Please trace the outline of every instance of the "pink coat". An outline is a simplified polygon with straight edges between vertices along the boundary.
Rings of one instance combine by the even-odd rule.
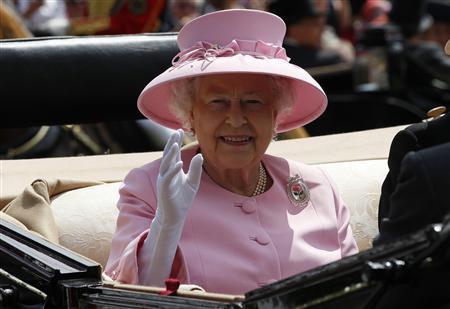
[[[260,196],[248,197],[230,192],[215,184],[206,173],[202,174],[200,189],[187,216],[173,265],[172,276],[180,279],[182,283],[199,285],[211,292],[241,294],[261,286],[339,259],[358,252],[349,223],[349,213],[338,193],[335,185],[321,169],[296,162],[264,154],[263,163],[274,182],[271,188]],[[156,208],[156,183],[160,162],[158,160],[136,169],[132,170],[126,177],[120,191],[120,199],[117,205],[120,211],[108,261],[105,271],[111,278],[125,283],[138,284],[138,270],[137,255],[146,236]],[[307,206],[302,209],[289,201],[286,191],[288,176],[301,175],[310,191],[310,200]],[[182,151],[185,171],[197,149]]]

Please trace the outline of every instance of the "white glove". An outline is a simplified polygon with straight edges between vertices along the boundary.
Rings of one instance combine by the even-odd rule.
[[[165,280],[169,277],[178,243],[180,239],[185,219],[188,211],[192,204],[199,187],[202,170],[203,158],[201,154],[198,154],[192,158],[187,175],[183,172],[182,167],[183,163],[180,156],[180,149],[183,138],[183,130],[177,130],[169,139],[164,150],[157,182],[157,198],[158,204],[155,216],[151,224],[148,235],[139,253],[138,259],[139,275],[139,280],[141,284],[163,287]],[[149,266],[148,261],[152,261]]]
[[[183,163],[180,156],[180,150],[183,138],[183,131],[180,129],[171,136],[164,150],[163,158],[161,164],[157,182],[157,187],[158,209],[155,219],[161,220],[160,223],[164,226],[171,227],[175,225],[183,224],[187,213],[192,204],[199,187],[201,177],[203,158],[201,154],[194,156],[190,164],[189,170],[186,175],[182,169]]]

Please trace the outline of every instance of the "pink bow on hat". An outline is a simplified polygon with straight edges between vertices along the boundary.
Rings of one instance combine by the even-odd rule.
[[[214,44],[207,42],[198,42],[189,48],[181,51],[173,58],[172,63],[174,68],[192,61],[202,59],[211,62],[217,57],[228,57],[237,54],[251,55],[252,56],[263,59],[267,58],[271,59],[275,58],[284,60],[289,62],[291,58],[287,57],[285,49],[282,47],[260,41],[238,40],[234,40],[225,46]]]

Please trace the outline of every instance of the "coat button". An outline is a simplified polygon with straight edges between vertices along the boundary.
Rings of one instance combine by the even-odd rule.
[[[263,234],[261,234],[255,237],[256,242],[260,244],[260,245],[264,245],[264,246],[270,243],[270,241],[269,237]]]
[[[248,214],[252,213],[256,211],[256,205],[254,201],[247,201],[249,202],[245,202],[242,207],[242,211]]]

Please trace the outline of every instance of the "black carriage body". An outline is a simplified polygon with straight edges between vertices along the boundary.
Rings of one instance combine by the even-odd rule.
[[[430,226],[419,232],[392,243],[381,246],[279,281],[247,293],[243,302],[236,302],[199,299],[190,297],[168,296],[110,287],[102,282],[100,265],[92,261],[34,235],[5,221],[0,221],[0,259],[2,263],[0,278],[0,290],[3,294],[0,305],[6,308],[14,308],[20,305],[32,305],[44,308],[237,308],[252,309],[275,308],[438,308],[450,305],[450,285],[448,281],[450,274],[450,222]]]

